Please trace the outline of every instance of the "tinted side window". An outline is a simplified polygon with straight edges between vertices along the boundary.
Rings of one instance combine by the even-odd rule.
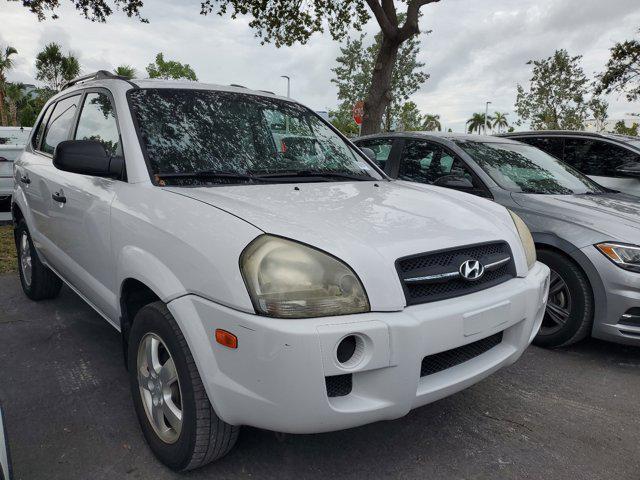
[[[75,136],[75,140],[95,140],[100,141],[111,156],[118,156],[122,154],[119,135],[114,110],[111,102],[108,96],[102,93],[88,93],[85,99],[81,112]]]
[[[561,160],[563,159],[564,139],[560,137],[526,137],[522,138],[516,138],[516,140],[523,142],[538,148],[555,157]]]
[[[434,164],[434,159],[438,159],[440,152],[440,147],[431,143],[419,140],[406,140],[403,151],[398,176],[399,179],[424,183],[432,183],[436,174],[435,169],[438,165]],[[432,162],[434,165],[434,171],[431,170]]]
[[[41,118],[41,120],[32,138],[32,144],[33,148],[38,149],[43,136],[44,131],[46,127],[49,116],[53,107],[53,103],[47,106],[47,107],[44,113]]]
[[[566,139],[565,154],[565,159],[571,164],[587,175],[616,177],[617,176],[624,176],[616,171],[621,166],[625,164],[640,162],[640,155],[619,146],[598,140]]]
[[[388,161],[393,144],[393,139],[389,138],[390,139],[376,139],[366,140],[358,143],[359,147],[369,148],[374,151],[376,156],[376,160],[377,165],[384,169],[387,162]]]
[[[42,145],[41,150],[47,153],[53,154],[56,146],[62,141],[69,139],[70,132],[80,96],[69,97],[59,101],[54,108],[46,128]]]

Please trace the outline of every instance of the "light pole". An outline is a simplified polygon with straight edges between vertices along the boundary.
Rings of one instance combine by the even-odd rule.
[[[491,101],[487,101],[485,107],[484,127],[484,132],[485,136],[487,132],[488,116],[488,110],[489,104],[493,103]]]
[[[285,75],[282,75],[281,78],[283,78],[287,80],[287,97],[290,98],[290,77]]]

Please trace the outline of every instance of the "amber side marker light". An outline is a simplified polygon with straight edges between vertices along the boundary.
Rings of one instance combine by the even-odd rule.
[[[229,332],[225,330],[221,329],[216,329],[215,336],[216,342],[226,347],[233,349],[237,349],[238,345],[238,341],[236,336]]]

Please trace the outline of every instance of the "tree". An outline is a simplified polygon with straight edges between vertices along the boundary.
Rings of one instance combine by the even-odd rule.
[[[424,117],[422,128],[425,131],[441,131],[442,126],[440,120],[440,115],[434,114],[426,114]]]
[[[9,83],[7,82],[5,86],[5,100],[8,107],[11,126],[18,126],[19,122],[18,116],[19,110],[25,107],[28,101],[28,96],[27,98],[24,84],[20,83]]]
[[[493,116],[492,127],[493,129],[497,129],[499,133],[501,133],[503,128],[508,128],[509,126],[507,119],[508,114],[503,113],[499,112],[495,112]]]
[[[596,94],[606,93],[608,94],[613,92],[624,93],[628,101],[633,102],[640,98],[640,40],[631,40],[615,44],[610,50],[611,54],[609,61],[607,62],[605,71],[598,75],[597,79],[596,90]]]
[[[13,61],[11,56],[18,53],[16,49],[10,46],[6,46],[3,52],[0,47],[0,125],[8,125],[8,122],[5,107],[5,92],[7,80],[6,77],[6,72],[13,67]]]
[[[414,102],[410,101],[403,104],[400,110],[398,126],[397,131],[419,131],[421,130],[424,119],[417,106]]]
[[[78,60],[71,52],[65,56],[62,52],[61,48],[57,43],[53,42],[46,45],[42,51],[36,56],[36,79],[45,82],[48,88],[56,92],[61,90],[64,85],[71,80],[79,75],[80,71],[80,65]]]
[[[331,124],[348,137],[353,137],[359,135],[359,128],[352,117],[352,109],[345,106],[342,106],[337,109],[329,111],[329,117]]]
[[[580,66],[581,56],[570,56],[566,50],[562,49],[556,51],[553,56],[540,60],[531,60],[526,64],[533,65],[533,74],[530,80],[529,92],[520,85],[517,86],[517,96],[515,106],[516,111],[521,120],[529,121],[533,129],[556,129],[583,130],[585,121],[591,107],[601,105],[597,103],[596,98],[588,99],[590,91],[589,81]]]
[[[150,63],[146,68],[149,78],[174,79],[185,79],[194,81],[198,81],[196,75],[193,69],[187,64],[182,64],[176,61],[168,60],[164,61],[163,53],[157,53],[154,63]]]
[[[589,106],[592,112],[594,119],[596,130],[600,132],[604,131],[606,126],[606,121],[608,117],[608,102],[607,102],[597,97],[591,101]]]
[[[470,119],[466,122],[468,133],[472,133],[475,131],[480,135],[483,131],[486,135],[485,126],[485,113],[474,113]],[[486,124],[491,125],[492,117],[488,116]]]
[[[119,76],[130,80],[136,77],[137,73],[135,68],[129,65],[121,65],[114,69],[114,74],[118,75]]]
[[[391,83],[398,53],[402,44],[419,33],[419,19],[421,8],[438,0],[407,0],[402,2],[391,0],[344,0],[340,1],[320,0],[307,1],[291,0],[202,0],[200,13],[204,15],[214,14],[223,15],[230,14],[231,18],[250,17],[248,25],[254,30],[261,43],[274,42],[277,47],[298,43],[305,44],[313,34],[327,30],[335,41],[343,40],[349,31],[361,29],[373,15],[382,32],[382,40],[375,62],[365,101],[365,109],[362,134],[377,133],[380,129],[383,116],[391,100]],[[136,16],[145,21],[139,14],[144,0],[71,0],[82,15],[93,21],[104,22],[116,7],[130,16]],[[51,12],[53,18],[61,0],[24,0],[22,4],[41,19],[46,18],[47,12]],[[403,6],[404,21],[400,16],[396,6]]]
[[[345,46],[341,47],[341,54],[336,58],[337,66],[332,69],[335,75],[331,81],[338,86],[338,98],[341,102],[340,110],[351,109],[356,102],[364,99],[367,95],[375,67],[375,63],[382,41],[382,34],[378,33],[371,45],[365,47],[366,37],[365,33],[354,39],[348,38]],[[390,91],[390,99],[381,121],[381,128],[386,131],[391,130],[398,121],[403,104],[430,76],[420,69],[425,65],[416,59],[419,52],[419,39],[415,37],[402,44],[396,67],[393,73]]]
[[[620,120],[615,124],[613,133],[623,135],[634,136],[638,136],[640,127],[638,123],[634,122],[631,127],[627,127],[624,121]]]

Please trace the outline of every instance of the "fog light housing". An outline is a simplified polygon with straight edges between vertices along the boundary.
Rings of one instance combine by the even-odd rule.
[[[355,368],[357,366],[361,363],[365,355],[365,347],[366,343],[363,337],[357,334],[349,334],[341,339],[336,348],[336,358],[337,362],[342,368],[349,369]]]

